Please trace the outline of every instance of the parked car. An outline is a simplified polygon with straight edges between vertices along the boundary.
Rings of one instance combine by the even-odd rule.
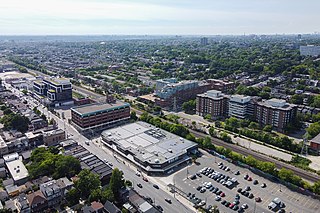
[[[259,184],[258,183],[258,180],[254,180],[253,183],[255,185]]]
[[[255,200],[257,202],[261,202],[262,201],[260,197],[256,197]]]
[[[153,187],[157,189],[159,189],[159,186],[155,184],[153,184]]]
[[[220,201],[221,200],[221,196],[216,196],[215,199],[215,201]]]
[[[245,203],[241,206],[243,209],[247,209],[248,207],[249,206]]]
[[[146,182],[148,182],[148,179],[145,177],[143,177],[143,180]]]
[[[142,188],[142,184],[138,183],[137,186],[140,188]]]
[[[262,183],[261,186],[263,188],[267,187],[266,186],[266,183]]]
[[[163,212],[163,208],[159,205],[156,206],[156,207],[159,211]]]

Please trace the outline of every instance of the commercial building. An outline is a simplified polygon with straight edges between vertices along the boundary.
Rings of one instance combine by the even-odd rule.
[[[18,153],[14,153],[12,154],[6,155],[3,157],[5,161],[6,166],[14,182],[14,184],[19,185],[21,185],[28,181],[28,177],[29,175],[27,170],[22,161],[22,159],[20,159]]]
[[[320,46],[308,45],[306,46],[300,46],[300,54],[306,56],[319,56],[320,54]]]
[[[254,104],[251,102],[252,98],[253,97],[241,95],[231,95],[229,98],[229,106],[228,113],[229,117],[235,117],[241,119],[246,119],[251,117],[254,113]]]
[[[202,116],[211,115],[211,118],[216,119],[216,118],[225,117],[228,115],[228,103],[229,101],[228,96],[224,95],[221,91],[214,90],[210,90],[203,94],[201,94],[197,95],[196,102],[196,114]]]
[[[72,85],[68,79],[62,78],[49,78],[47,79],[46,79],[34,81],[33,88],[36,95],[42,96],[47,98],[47,104],[54,106],[67,105],[73,104],[72,95]]]
[[[98,175],[100,179],[103,184],[107,184],[109,182],[112,172],[112,168],[105,162],[100,159],[95,155],[91,153],[86,149],[82,146],[77,144],[73,139],[69,139],[67,140],[62,142],[59,144],[63,145],[65,151],[64,155],[72,156],[76,158],[80,161],[81,168],[84,169],[88,169],[92,172]]]
[[[65,140],[66,136],[65,131],[61,129],[54,129],[54,130],[43,132],[43,143],[47,146],[54,146],[56,145],[63,140]]]
[[[208,45],[208,38],[206,37],[202,37],[200,40],[201,45],[203,46]]]
[[[71,108],[71,119],[72,123],[78,131],[79,131],[83,134],[93,134],[94,132],[98,132],[122,123],[126,122],[130,117],[130,104],[120,101],[116,101],[112,103],[94,104],[87,105]]]
[[[137,122],[104,131],[101,135],[102,141],[106,146],[117,152],[135,164],[146,173],[150,175],[158,175],[169,174],[174,171],[178,167],[191,161],[190,155],[197,153],[197,144],[188,140],[179,137],[173,134],[146,123],[144,122]]]
[[[255,116],[256,121],[262,126],[266,125],[270,125],[274,128],[279,131],[284,131],[285,128],[288,124],[293,122],[295,117],[297,113],[297,105],[287,103],[285,100],[277,99],[271,99],[267,100],[264,100],[256,103]]]

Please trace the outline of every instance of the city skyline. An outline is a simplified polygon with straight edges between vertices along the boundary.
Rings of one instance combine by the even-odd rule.
[[[83,0],[31,0],[27,2],[20,0],[4,0],[0,9],[0,21],[1,35],[100,35],[104,34],[141,35],[147,34],[152,35],[199,35],[262,34],[279,34],[312,33],[320,31],[317,21],[320,17],[317,9],[320,3],[314,0],[308,2],[283,0],[279,1],[272,0],[267,2],[248,0],[239,1],[231,0],[222,2],[217,0],[185,1],[170,1],[140,0],[132,1],[122,0],[118,1],[98,0],[87,1]]]

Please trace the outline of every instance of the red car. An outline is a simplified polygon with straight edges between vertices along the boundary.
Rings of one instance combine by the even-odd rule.
[[[148,179],[145,177],[143,177],[143,180],[146,182],[148,182]]]
[[[260,197],[256,197],[255,200],[257,202],[261,202],[262,201]]]
[[[248,181],[252,181],[252,177],[248,177],[247,181],[248,179]]]
[[[225,197],[225,193],[223,191],[220,195],[221,197]]]
[[[236,205],[232,203],[231,203],[229,206],[229,208],[232,208]]]

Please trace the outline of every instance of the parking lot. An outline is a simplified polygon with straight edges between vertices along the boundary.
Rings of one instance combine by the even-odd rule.
[[[259,213],[266,212],[291,212],[304,213],[309,212],[311,213],[320,212],[320,201],[293,191],[284,186],[252,173],[250,170],[236,166],[226,161],[208,154],[198,159],[198,165],[194,164],[184,169],[175,175],[174,178],[176,186],[187,194],[199,198],[206,203],[204,207],[217,205],[221,213],[222,212],[255,212]],[[279,204],[273,211],[268,208],[268,206],[275,198],[279,198],[283,204],[284,204],[282,209]],[[228,175],[230,181],[233,177],[237,180],[237,184],[227,184],[231,187],[226,187]],[[217,188],[225,194],[217,202],[216,200],[217,194],[216,189]],[[230,208],[229,205],[234,202],[237,205],[236,210]],[[226,206],[220,203],[224,200],[231,203]],[[243,204],[247,204],[247,208],[240,209]],[[206,167],[211,169],[206,169],[210,172],[202,172]],[[194,175],[197,175],[194,180],[189,179]],[[251,188],[250,189],[242,193],[247,187]],[[227,166],[231,170],[225,171]],[[191,201],[195,202],[195,199],[188,199]],[[265,183],[265,187],[260,186]],[[219,196],[221,193],[217,192]],[[239,171],[238,175],[235,174]],[[236,198],[237,195],[240,199]],[[219,163],[221,164],[219,169]],[[242,189],[240,193],[240,188]]]

